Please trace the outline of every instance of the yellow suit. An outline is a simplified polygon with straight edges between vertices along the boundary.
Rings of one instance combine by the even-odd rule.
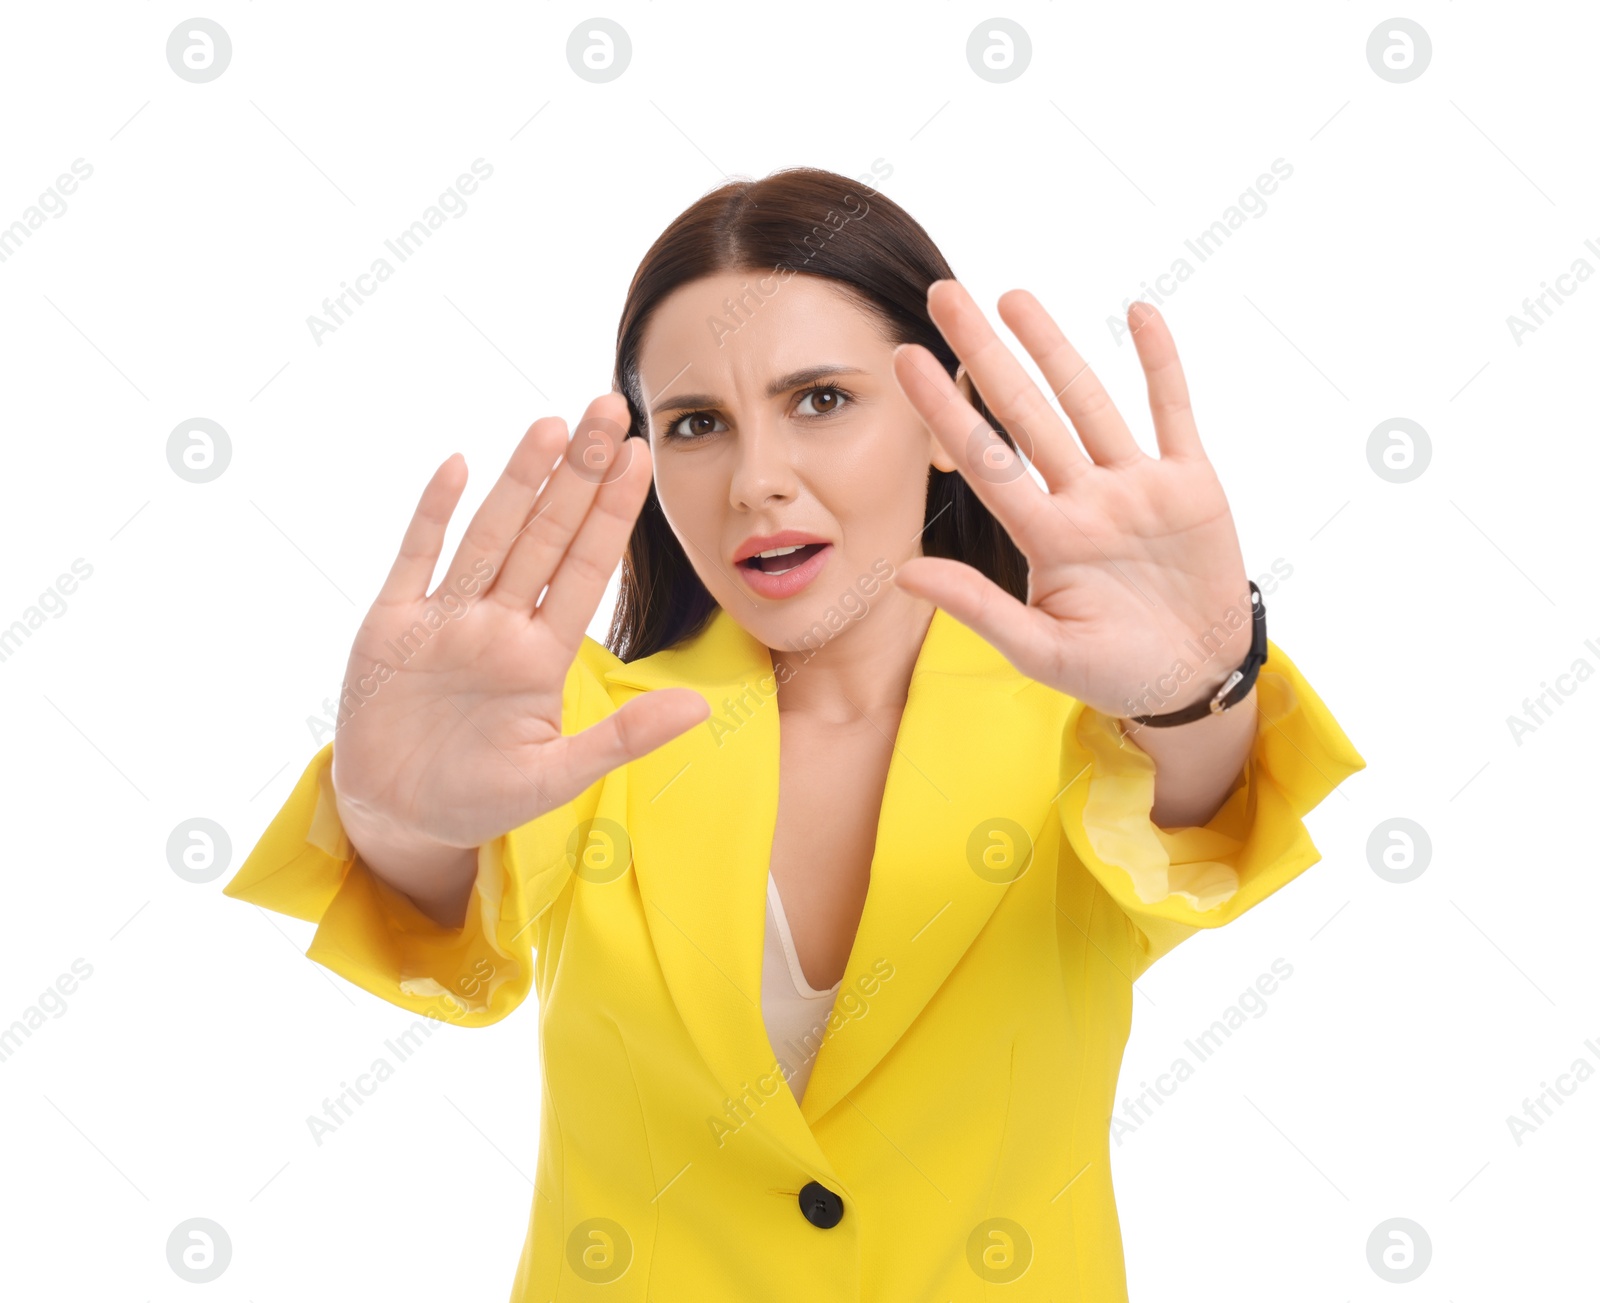
[[[1135,978],[1196,929],[1225,925],[1320,859],[1301,818],[1364,761],[1294,665],[1272,643],[1258,682],[1260,725],[1244,775],[1209,825],[1170,832],[1150,825],[1154,764],[1095,710],[1022,676],[981,637],[936,608],[916,664],[887,777],[863,917],[801,1108],[784,1081],[763,1027],[760,999],[766,879],[778,799],[779,716],[769,651],[721,610],[695,640],[628,665],[588,638],[564,685],[564,732],[589,726],[642,690],[682,684],[701,691],[714,711],[709,721],[599,782],[573,801],[485,846],[465,925],[443,930],[370,874],[339,827],[329,780],[332,743],[317,754],[225,893],[319,924],[308,956],[388,1002],[470,1027],[503,1019],[535,988],[544,1083],[536,1191],[512,1303],[604,1299],[644,1303],[922,1303],[999,1298],[1107,1303],[1127,1299],[1107,1140]]]

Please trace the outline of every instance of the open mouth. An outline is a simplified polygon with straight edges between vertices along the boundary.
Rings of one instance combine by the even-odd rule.
[[[802,565],[828,544],[822,543],[812,543],[769,550],[773,555],[756,555],[739,562],[741,566],[770,575],[781,575]]]

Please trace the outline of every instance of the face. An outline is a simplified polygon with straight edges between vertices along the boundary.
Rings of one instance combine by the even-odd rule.
[[[949,472],[955,465],[909,403],[892,374],[893,345],[854,299],[831,281],[804,274],[753,271],[706,278],[681,286],[658,306],[640,344],[639,365],[658,500],[684,551],[715,601],[770,649],[810,647],[842,634],[872,610],[916,601],[884,581],[906,560],[920,555],[930,465]],[[797,547],[781,556],[753,558],[751,553]]]

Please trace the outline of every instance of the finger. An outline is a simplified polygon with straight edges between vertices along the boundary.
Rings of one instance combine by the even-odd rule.
[[[1007,345],[999,338],[965,288],[952,279],[933,282],[928,291],[929,315],[966,368],[988,408],[1011,435],[1025,459],[1038,466],[1047,484],[1059,488],[1088,465],[1068,430]]]
[[[557,743],[558,750],[552,754],[552,764],[558,772],[571,778],[571,787],[582,792],[614,770],[645,755],[708,718],[711,710],[705,698],[690,688],[664,688],[640,694],[601,721]]]
[[[401,543],[400,548],[376,600],[378,604],[398,604],[418,601],[426,595],[428,583],[438,562],[448,524],[466,483],[465,462],[460,453],[455,453],[437,468],[424,489]]]
[[[507,551],[526,518],[541,487],[566,445],[566,423],[559,417],[546,417],[534,422],[519,441],[502,472],[471,519],[438,590],[481,594],[486,583],[491,586],[502,569]]]
[[[600,483],[620,473],[619,455],[632,457],[636,443],[625,439],[629,416],[624,398],[615,392],[600,396],[589,405],[558,466],[539,495],[507,553],[502,571],[491,593],[492,600],[531,616],[541,592],[546,587],[593,503]]]
[[[1138,354],[1147,379],[1149,401],[1161,456],[1175,458],[1203,457],[1204,453],[1190,404],[1189,392],[1173,338],[1163,316],[1152,305],[1137,301],[1130,306],[1129,321]]]
[[[934,602],[999,650],[1021,672],[1033,678],[1045,678],[1054,640],[1055,621],[1037,608],[1023,603],[968,564],[949,559],[922,556],[903,561],[891,577],[895,586]]]
[[[548,623],[565,647],[570,646],[574,655],[620,561],[642,505],[648,495],[652,477],[652,465],[647,440],[641,437],[624,440],[624,463],[618,475],[602,483],[580,527],[556,567],[534,616]]]
[[[1099,465],[1113,467],[1144,455],[1101,382],[1035,297],[1026,290],[1011,290],[998,300],[1001,317],[1036,361],[1091,458]]]
[[[994,432],[956,387],[932,353],[918,344],[900,345],[893,353],[893,373],[910,403],[952,458],[963,477],[1024,553],[1033,553],[1044,538],[1045,513],[1051,513],[1047,495],[1030,476],[1021,457]]]

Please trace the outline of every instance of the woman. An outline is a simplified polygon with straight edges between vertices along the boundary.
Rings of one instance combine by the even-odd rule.
[[[613,391],[591,403],[571,443],[559,418],[535,421],[474,516],[440,585],[427,592],[466,473],[458,455],[435,472],[350,655],[343,717],[226,892],[319,924],[309,956],[397,1006],[472,1027],[501,1020],[536,988],[544,1085],[537,1188],[513,1300],[979,1300],[1004,1282],[1016,1299],[1125,1299],[1123,1262],[1109,1166],[1108,1125],[1136,977],[1193,931],[1228,923],[1319,859],[1301,818],[1363,761],[1297,668],[1269,641],[1222,489],[1199,443],[1173,341],[1158,313],[1137,303],[1128,317],[1148,383],[1160,456],[1143,454],[1093,374],[1031,295],[1010,291],[999,310],[1050,382],[1070,429],[1001,343],[920,226],[886,198],[829,172],[798,168],[711,192],[684,212],[645,255],[622,311]],[[620,557],[622,586],[606,647],[584,635]]]

